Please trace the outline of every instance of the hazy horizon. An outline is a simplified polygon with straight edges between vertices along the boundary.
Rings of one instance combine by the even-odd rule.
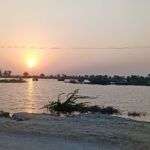
[[[16,0],[11,1],[7,0],[1,2],[0,9],[0,26],[0,69],[11,69],[15,74],[26,71],[34,73],[39,73],[43,72],[47,74],[67,73],[68,74],[119,74],[123,75],[134,74],[138,74],[145,75],[150,73],[150,32],[149,28],[150,24],[150,8],[149,10],[150,0],[92,0],[78,0],[74,1],[68,0],[45,0],[41,1],[33,0],[32,1],[28,0],[24,1]]]

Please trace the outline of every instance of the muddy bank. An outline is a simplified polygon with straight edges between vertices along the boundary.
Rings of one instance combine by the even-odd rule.
[[[33,142],[34,147],[38,149],[38,144],[44,145],[44,142],[46,142],[49,146],[53,143],[57,145],[58,142],[63,143],[67,140],[68,142],[66,146],[75,142],[79,147],[78,149],[82,148],[83,149],[87,149],[88,145],[93,145],[93,149],[99,149],[99,146],[103,147],[103,149],[123,149],[128,150],[133,149],[142,150],[146,150],[150,149],[150,123],[134,121],[129,119],[119,118],[119,117],[97,114],[92,114],[84,115],[86,114],[75,116],[65,117],[61,117],[43,114],[30,114],[24,113],[26,114],[21,114],[21,117],[25,116],[26,119],[23,121],[12,120],[11,118],[0,118],[0,138],[3,139],[0,143],[1,150],[4,143],[7,143],[7,138],[10,144],[6,144],[6,149],[10,150],[9,145],[13,145],[14,141],[16,141],[15,147],[21,145],[21,140],[24,141],[23,139],[30,139],[32,136]],[[32,145],[32,140],[29,140],[29,145]],[[47,142],[40,139],[43,139],[43,136]],[[56,142],[49,142],[47,141],[51,141],[51,140]],[[45,150],[49,149],[48,148],[45,147]],[[64,149],[68,149],[65,146]]]

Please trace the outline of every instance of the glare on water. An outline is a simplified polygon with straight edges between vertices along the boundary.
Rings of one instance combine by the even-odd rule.
[[[45,111],[39,108],[43,107],[43,105],[47,104],[49,100],[56,98],[59,93],[64,92],[69,92],[75,89],[80,89],[80,94],[85,96],[98,97],[95,99],[87,99],[86,101],[90,102],[90,103],[95,105],[96,104],[102,106],[113,106],[120,109],[122,113],[126,115],[127,111],[131,111],[146,112],[146,116],[142,118],[138,118],[139,120],[143,120],[150,121],[150,87],[142,86],[118,86],[112,85],[108,86],[96,85],[92,85],[74,84],[59,82],[55,80],[48,80],[42,79],[37,82],[35,82],[30,79],[29,78],[27,83],[18,83],[0,84],[0,110],[2,110],[12,112],[34,112],[36,113],[45,112]]]

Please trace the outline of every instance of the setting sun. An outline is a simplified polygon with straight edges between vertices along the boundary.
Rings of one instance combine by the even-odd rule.
[[[35,68],[40,62],[40,57],[37,52],[33,50],[30,50],[26,52],[25,63],[28,68]]]
[[[36,58],[29,58],[27,61],[27,66],[30,68],[32,68],[36,66],[37,64],[37,62]]]

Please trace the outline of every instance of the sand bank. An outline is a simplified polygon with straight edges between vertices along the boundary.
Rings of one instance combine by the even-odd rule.
[[[0,150],[17,150],[22,149],[35,150],[33,149],[40,150],[59,150],[60,148],[63,150],[71,149],[86,150],[102,150],[110,150],[108,149],[115,150],[131,150],[135,149],[138,150],[150,150],[150,123],[134,121],[133,120],[116,117],[112,116],[97,114],[80,115],[76,116],[66,117],[61,117],[49,115],[41,114],[25,114],[27,120],[23,121],[18,121],[7,118],[0,118]]]

